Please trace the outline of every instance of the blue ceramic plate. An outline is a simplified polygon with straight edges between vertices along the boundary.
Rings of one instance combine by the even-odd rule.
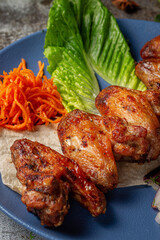
[[[157,213],[150,207],[155,194],[155,192],[151,187],[143,186],[118,189],[108,193],[106,196],[108,203],[108,209],[105,215],[94,218],[89,214],[89,212],[72,199],[71,204],[71,208],[62,226],[55,229],[51,229],[41,226],[38,218],[27,211],[25,206],[21,201],[19,195],[2,184],[0,179],[0,209],[17,222],[35,233],[47,239],[66,240],[76,240],[80,239],[86,240],[90,239],[101,240],[105,239],[110,240],[140,240],[160,239],[160,227],[154,220]],[[22,58],[25,58],[29,67],[36,73],[38,72],[37,60],[42,60],[47,66],[47,61],[43,55],[43,50],[45,31],[41,31],[31,35],[16,42],[4,49],[0,51],[0,74],[2,74],[3,70],[8,71],[13,68],[17,67]],[[122,19],[117,21],[125,37],[128,41],[135,60],[138,61],[140,58],[139,52],[144,43],[156,36],[160,34],[160,24],[152,22]],[[98,76],[99,81],[101,88],[104,88],[107,84]],[[49,76],[46,71],[47,76]]]

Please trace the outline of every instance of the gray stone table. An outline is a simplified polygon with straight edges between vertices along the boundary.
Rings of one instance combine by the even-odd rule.
[[[49,9],[51,5],[52,0],[0,0],[0,50],[16,40],[28,35],[39,30],[46,28],[47,21]],[[134,0],[141,5],[141,9],[135,13],[129,14],[117,9],[112,5],[111,0],[103,0],[104,3],[114,15],[117,18],[128,18],[154,21],[156,15],[160,13],[160,5],[158,4],[158,0],[140,0],[142,1]],[[5,213],[0,212],[0,240],[28,240],[26,239],[42,240],[42,239],[29,231],[20,226],[4,214]]]

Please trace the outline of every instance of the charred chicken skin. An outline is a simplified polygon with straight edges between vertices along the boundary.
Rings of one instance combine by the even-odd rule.
[[[146,43],[143,47],[140,52],[141,57],[144,59],[153,58],[160,58],[160,35],[156,37]]]
[[[138,78],[142,80],[148,89],[160,90],[160,57],[159,59],[155,59],[151,58],[153,59],[145,59],[141,61],[137,64],[135,68],[136,72],[136,74],[138,77]]]
[[[150,90],[147,90],[142,92],[140,91],[135,91],[140,95],[142,95],[147,99],[151,106],[158,119],[160,120],[160,92],[157,90],[153,90],[154,89]]]
[[[140,53],[143,60],[139,62],[136,66],[135,71],[136,69],[136,74],[144,83],[148,89],[160,90],[160,35],[158,36],[145,44]]]
[[[78,164],[48,147],[45,146],[37,142],[33,142],[27,139],[22,139],[14,142],[14,143],[11,147],[11,152],[12,160],[17,170],[17,176],[23,186],[22,201],[27,206],[27,210],[39,216],[42,225],[53,226],[58,226],[62,224],[64,217],[67,213],[69,208],[68,195],[70,191],[76,200],[77,200],[87,208],[93,216],[97,216],[100,214],[105,212],[106,208],[106,201],[104,195],[86,175],[78,165]]]
[[[141,160],[146,157],[146,154],[149,148],[149,142],[147,139],[147,130],[141,126],[131,125],[124,119],[117,116],[110,116],[104,117],[87,113],[79,110],[74,110],[66,115],[61,121],[58,126],[58,134],[64,155],[69,156],[77,162],[91,179],[104,191],[116,187],[118,180],[117,170],[115,160],[119,160],[136,161]]]
[[[62,149],[65,156],[69,157],[78,163],[83,170],[90,178],[101,190],[106,191],[109,189],[112,189],[116,187],[118,183],[118,176],[117,169],[113,154],[110,140],[109,140],[107,132],[104,132],[104,128],[105,128],[102,117],[87,113],[80,110],[74,110],[67,114],[61,121],[58,126],[58,134]]]
[[[159,156],[160,152],[160,135],[159,131],[160,129],[160,125],[157,117],[151,105],[151,101],[154,106],[153,100],[150,95],[150,99],[149,97],[149,93],[145,94],[139,91],[117,86],[110,86],[110,87],[103,89],[99,94],[96,99],[96,106],[102,116],[112,116],[119,117],[126,120],[129,126],[137,126],[137,129],[140,128],[144,130],[142,132],[146,131],[146,149],[144,145],[144,149],[147,156],[147,160],[151,160],[155,159]],[[132,133],[136,135],[136,131]],[[139,155],[140,160],[142,155]],[[145,142],[142,143],[145,145]]]

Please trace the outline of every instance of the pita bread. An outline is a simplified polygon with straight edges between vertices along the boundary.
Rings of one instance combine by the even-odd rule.
[[[27,138],[33,141],[37,141],[45,145],[50,147],[60,153],[62,153],[57,133],[57,124],[55,125],[50,124],[47,126],[43,125],[41,126],[37,126],[34,131],[25,131],[17,132],[2,128],[0,130],[0,170],[2,178],[3,183],[10,188],[16,192],[21,193],[22,187],[21,183],[19,181],[16,177],[16,170],[12,162],[11,158],[10,147],[16,139]],[[117,163],[118,170],[119,176],[119,182],[118,187],[125,187],[139,185],[144,185],[145,183],[143,180],[144,175],[160,165],[160,159],[147,163],[142,164],[132,163],[121,162]]]
[[[21,183],[19,181],[16,176],[16,170],[14,164],[12,163],[11,156],[10,148],[14,142],[14,141],[18,139],[27,138],[33,141],[37,141],[45,145],[50,147],[60,153],[62,153],[61,151],[61,147],[59,141],[57,133],[57,124],[51,125],[53,124],[49,124],[48,126],[43,125],[39,126],[36,127],[34,131],[18,131],[20,132],[10,130],[3,128],[0,129],[0,171],[2,179],[2,182],[7,186],[13,190],[19,193],[21,193],[22,187]]]

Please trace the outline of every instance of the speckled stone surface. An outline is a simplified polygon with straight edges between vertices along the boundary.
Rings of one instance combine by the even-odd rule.
[[[28,35],[39,30],[46,28],[47,19],[52,0],[0,0],[0,49],[1,49],[20,38]],[[160,5],[157,0],[140,0],[142,1],[135,0],[142,8],[136,12],[137,13],[129,14],[117,9],[112,5],[111,0],[103,0],[103,2],[109,9],[113,13],[116,18],[127,18],[145,20],[154,21],[156,15],[160,13]],[[30,239],[39,240],[43,239],[37,236],[36,236],[29,231],[20,226],[4,214],[0,212],[0,240],[26,240]]]
[[[0,49],[8,45],[18,39],[29,34],[42,29],[46,28],[47,19],[50,6],[51,6],[52,0],[0,0]],[[123,11],[117,9],[112,5],[111,0],[103,0],[103,2],[109,9],[113,13],[116,18],[125,18],[140,19],[154,21],[155,16],[160,12],[160,5],[157,0],[145,0],[137,1],[140,5],[141,9],[136,12],[132,14],[128,14]]]

